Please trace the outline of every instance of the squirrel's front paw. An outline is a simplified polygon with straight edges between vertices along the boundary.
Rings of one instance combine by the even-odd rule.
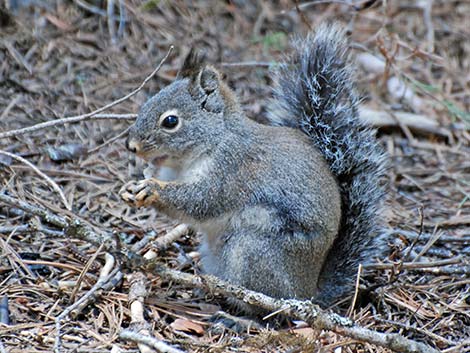
[[[139,181],[133,181],[129,182],[122,187],[119,193],[121,199],[130,205],[136,207],[146,207],[151,205],[157,202],[159,198],[159,192],[164,188],[167,183],[153,178]]]

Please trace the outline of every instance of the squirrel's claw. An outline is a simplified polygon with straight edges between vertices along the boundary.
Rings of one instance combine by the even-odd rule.
[[[167,183],[152,178],[139,181],[133,181],[129,182],[122,187],[119,193],[121,199],[130,205],[136,207],[147,207],[155,203],[159,198],[159,192]]]

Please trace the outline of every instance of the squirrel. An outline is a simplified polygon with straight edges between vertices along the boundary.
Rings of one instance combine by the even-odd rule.
[[[235,284],[278,298],[311,299],[327,307],[353,289],[358,266],[384,254],[386,242],[380,218],[386,194],[385,178],[387,165],[384,151],[375,137],[375,131],[358,118],[358,98],[355,92],[354,73],[344,31],[338,24],[325,24],[294,43],[294,52],[288,61],[277,66],[274,79],[277,83],[270,101],[267,124],[257,123],[246,116],[235,94],[224,81],[218,70],[204,62],[200,54],[191,50],[174,82],[164,88],[143,105],[126,141],[126,148],[162,169],[171,170],[171,178],[165,181],[165,176],[130,182],[121,188],[120,197],[134,207],[151,206],[170,217],[191,225],[203,234],[200,250],[203,271]]]

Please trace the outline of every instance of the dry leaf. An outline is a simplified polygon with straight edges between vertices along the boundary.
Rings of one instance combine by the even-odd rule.
[[[204,330],[202,326],[192,321],[184,319],[177,319],[172,323],[169,325],[176,331],[181,331],[192,334],[202,335],[204,334]]]
[[[313,340],[317,338],[318,335],[316,334],[315,330],[310,327],[305,327],[301,328],[293,329],[293,332],[297,335],[299,335],[307,339]]]

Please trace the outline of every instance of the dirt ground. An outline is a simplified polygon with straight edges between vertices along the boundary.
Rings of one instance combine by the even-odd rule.
[[[288,38],[294,34],[304,34],[324,20],[337,20],[347,27],[358,68],[357,73],[364,115],[378,128],[378,136],[391,158],[389,211],[384,215],[391,235],[389,256],[380,265],[362,272],[360,288],[368,288],[351,309],[351,296],[331,309],[353,318],[358,324],[383,332],[396,332],[446,352],[470,352],[470,28],[470,1],[439,0],[267,2],[259,1],[95,1],[91,0],[57,1],[36,0],[20,7],[25,1],[3,1],[0,6],[0,134],[48,121],[85,114],[125,96],[140,85],[173,45],[174,49],[158,73],[137,94],[102,113],[135,114],[145,100],[174,79],[185,55],[192,46],[206,50],[209,61],[224,72],[250,117],[263,121],[271,85],[269,69],[289,51]],[[79,219],[97,231],[113,234],[143,255],[155,248],[159,262],[188,273],[198,273],[197,234],[187,230],[172,244],[158,248],[158,240],[177,225],[150,209],[132,210],[117,197],[119,188],[128,180],[141,178],[145,165],[124,148],[124,133],[133,120],[121,118],[97,119],[58,125],[0,138],[0,192],[57,215]],[[66,235],[59,226],[0,201],[0,352],[52,352],[56,336],[55,318],[85,295],[96,283],[105,262],[104,249]],[[144,317],[153,336],[186,352],[386,352],[390,351],[333,333],[315,330],[294,322],[287,326],[237,332],[210,321],[217,309],[233,312],[223,296],[206,293],[147,274],[151,294],[146,298]],[[130,326],[129,294],[131,269],[121,268],[123,278],[95,293],[94,299],[62,321],[61,352],[139,352],[135,342],[118,338],[121,330]]]

